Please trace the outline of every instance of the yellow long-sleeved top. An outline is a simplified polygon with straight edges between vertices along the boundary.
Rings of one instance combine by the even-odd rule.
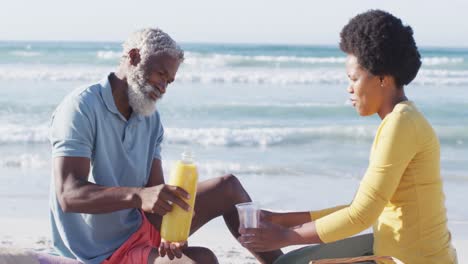
[[[396,257],[405,263],[415,264],[422,263],[456,263],[456,255],[451,244],[451,237],[447,227],[446,209],[444,203],[445,198],[440,175],[440,147],[439,142],[430,124],[411,102],[406,101],[396,105],[391,113],[384,118],[378,129],[371,151],[369,166],[355,197],[350,205],[337,207],[311,212],[311,218],[316,221],[316,229],[321,240],[326,243],[342,239],[357,234],[373,225],[374,239],[374,255],[388,255]]]

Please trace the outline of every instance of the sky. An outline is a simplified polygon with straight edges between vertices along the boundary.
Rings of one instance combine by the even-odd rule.
[[[111,41],[122,42],[132,31],[146,27],[158,27],[169,33],[177,42],[295,44],[337,45],[340,30],[355,14],[371,9],[381,9],[391,12],[413,28],[416,41],[420,46],[435,46],[468,47],[468,0],[389,0],[317,0],[200,0],[190,1],[174,0],[158,1],[135,0],[129,1],[111,0],[83,0],[77,1],[55,0],[1,0],[0,17],[0,40],[33,40],[48,41],[53,40],[76,41]]]

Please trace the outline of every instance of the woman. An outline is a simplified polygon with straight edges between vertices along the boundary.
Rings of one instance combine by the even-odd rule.
[[[312,212],[278,213],[263,211],[262,216],[266,223],[261,229],[241,229],[240,242],[246,247],[254,251],[266,251],[291,245],[310,244],[322,244],[302,248],[280,257],[275,263],[306,263],[314,259],[353,257],[368,255],[393,256],[406,263],[456,263],[456,254],[451,244],[451,237],[447,227],[447,220],[440,171],[440,146],[436,135],[430,124],[405,95],[404,86],[409,84],[416,76],[421,64],[420,55],[416,46],[411,28],[402,24],[401,20],[386,12],[378,10],[372,10],[356,16],[344,27],[341,33],[340,48],[347,54],[346,69],[350,84],[347,90],[351,95],[351,102],[361,116],[369,116],[377,113],[382,120],[375,137],[370,156],[370,163],[352,204]],[[351,237],[372,226],[373,234]]]

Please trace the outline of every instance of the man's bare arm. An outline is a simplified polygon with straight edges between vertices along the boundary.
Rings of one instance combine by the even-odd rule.
[[[95,184],[88,181],[88,177],[90,170],[90,159],[81,157],[56,157],[54,160],[54,177],[57,197],[61,207],[64,212],[69,212],[95,214],[106,213],[132,208],[141,208],[143,211],[163,215],[171,209],[171,202],[178,204],[183,208],[188,208],[188,206],[178,195],[183,196],[188,195],[182,189],[162,184],[155,186],[145,188],[121,187],[106,187]]]

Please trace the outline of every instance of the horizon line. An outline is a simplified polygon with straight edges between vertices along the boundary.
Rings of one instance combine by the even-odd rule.
[[[285,43],[277,42],[279,43],[269,42],[227,42],[221,41],[217,42],[203,41],[179,41],[176,43],[183,44],[192,44],[215,45],[243,45],[276,46],[310,46],[331,47],[335,47],[339,49],[339,43],[332,44],[328,43]],[[0,39],[0,43],[12,42],[21,43],[33,42],[40,43],[92,43],[121,44],[125,41],[105,40],[65,40],[61,39],[47,40],[20,40],[4,39]],[[468,49],[468,44],[467,46],[459,45],[461,46],[435,45],[431,44],[429,45],[422,45],[417,47],[426,49],[427,48],[439,48],[462,49]]]

